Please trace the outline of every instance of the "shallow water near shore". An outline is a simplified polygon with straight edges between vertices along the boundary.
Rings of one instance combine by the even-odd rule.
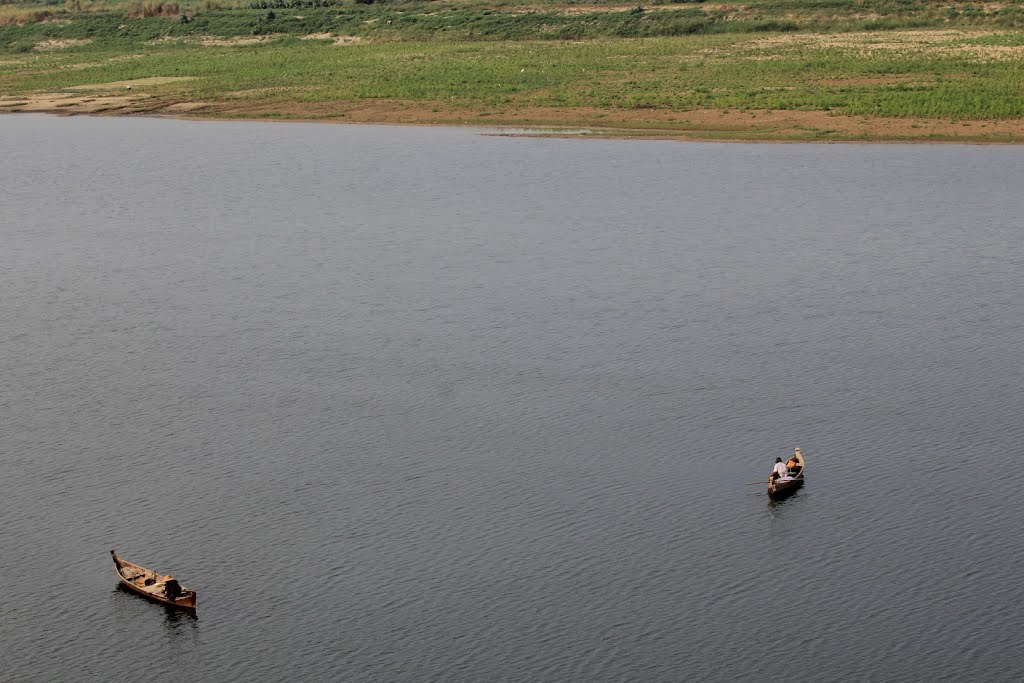
[[[1020,642],[1022,383],[1024,148],[991,146],[783,145],[514,138],[465,129],[21,116],[0,117],[0,261],[4,428],[0,433],[0,567],[6,613],[0,624],[0,680],[371,680],[375,681],[1014,680],[1024,664]],[[168,611],[118,589],[108,550],[175,577],[199,592],[198,617]],[[796,445],[807,455],[807,484],[789,500],[772,505],[757,484]]]

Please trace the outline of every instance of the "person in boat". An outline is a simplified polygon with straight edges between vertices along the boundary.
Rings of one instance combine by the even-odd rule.
[[[769,476],[769,482],[773,482],[777,479],[784,477],[789,478],[789,476],[787,468],[780,457],[776,457],[773,470]]]
[[[790,475],[794,476],[798,474],[801,467],[800,460],[801,452],[799,448],[796,448],[793,454],[786,463],[786,467]]]
[[[165,583],[164,592],[166,597],[172,601],[182,594],[181,587],[179,583],[174,579],[170,579]]]

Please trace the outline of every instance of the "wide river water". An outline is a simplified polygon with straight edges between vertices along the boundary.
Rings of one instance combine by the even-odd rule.
[[[1019,680],[1024,669],[1022,583],[1024,476],[1024,148],[999,146],[783,145],[495,137],[478,130],[20,115],[0,117],[0,356],[3,362],[0,443],[0,681],[764,681]],[[175,613],[117,589],[110,550],[176,577],[199,592],[198,616]],[[797,496],[773,505],[757,484],[796,445],[807,455],[807,484]]]

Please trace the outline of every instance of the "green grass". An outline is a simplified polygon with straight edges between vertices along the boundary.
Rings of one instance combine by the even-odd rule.
[[[681,40],[668,38],[573,42],[405,42],[336,47],[320,42],[281,38],[253,46],[207,47],[183,42],[138,46],[134,57],[125,60],[116,45],[93,45],[22,56],[20,63],[0,65],[0,89],[9,94],[159,76],[191,76],[197,79],[166,87],[185,99],[214,100],[241,90],[258,90],[244,97],[269,102],[326,102],[381,99],[452,102],[467,106],[511,104],[532,107],[647,108],[683,111],[702,108],[723,109],[826,110],[853,115],[994,119],[1024,116],[1024,64],[1019,60],[971,62],[950,55],[864,55],[855,48],[776,48],[761,52],[761,59],[741,59],[737,55],[750,55],[749,39],[735,36],[708,36]],[[852,82],[830,86],[838,74]]]
[[[579,4],[551,1],[408,0],[358,5],[352,0],[311,8],[311,0],[273,0],[275,9],[205,2],[179,2],[187,24],[174,17],[128,18],[130,4],[113,2],[70,11],[67,5],[9,3],[0,7],[15,13],[47,7],[63,13],[60,21],[0,23],[0,97],[160,76],[188,76],[194,79],[147,87],[160,102],[201,101],[233,106],[210,110],[217,115],[330,117],[332,105],[365,102],[396,102],[479,111],[482,115],[515,119],[517,111],[564,108],[593,109],[595,121],[605,112],[659,112],[640,123],[655,131],[672,129],[675,113],[699,109],[735,111],[820,111],[863,117],[916,117],[962,121],[994,121],[1024,117],[1024,15],[1016,2],[985,10],[981,5],[902,1],[766,0],[749,2],[659,3],[601,12],[602,2]],[[325,34],[360,37],[364,42],[344,47],[298,37]],[[202,37],[253,38],[266,39],[254,45],[207,45]],[[887,31],[894,28],[960,30],[918,38]],[[827,126],[802,130],[802,139],[831,139],[838,134]],[[59,49],[37,50],[46,41],[81,41]],[[308,6],[279,7],[290,2]]]

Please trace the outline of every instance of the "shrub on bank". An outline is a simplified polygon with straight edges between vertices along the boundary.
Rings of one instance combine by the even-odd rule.
[[[941,11],[930,3],[865,0],[854,9],[844,0],[765,0],[747,5],[717,3],[707,7],[698,0],[653,0],[651,5],[608,11],[601,9],[602,0],[596,0],[593,12],[576,3],[571,12],[552,0],[525,0],[508,11],[501,0],[472,0],[468,3],[415,0],[250,0],[245,6],[221,7],[217,0],[177,0],[173,2],[136,0],[120,5],[89,6],[89,10],[79,12],[78,0],[65,0],[65,7],[57,9],[20,4],[0,7],[1,51],[16,51],[15,43],[25,40],[83,38],[120,44],[133,41],[148,41],[161,36],[207,34],[228,37],[261,33],[300,34],[322,32],[390,40],[495,41],[618,38],[810,31],[831,32],[988,26],[997,27],[1024,25],[1024,6],[1014,4],[986,10],[964,4],[946,5]],[[269,10],[278,13],[270,32],[267,17]],[[172,27],[167,19],[179,19]],[[227,3],[245,0],[222,0]]]
[[[159,2],[157,3],[133,1],[129,6],[127,17],[130,19],[156,17],[176,17],[181,13],[177,3],[169,3]]]

